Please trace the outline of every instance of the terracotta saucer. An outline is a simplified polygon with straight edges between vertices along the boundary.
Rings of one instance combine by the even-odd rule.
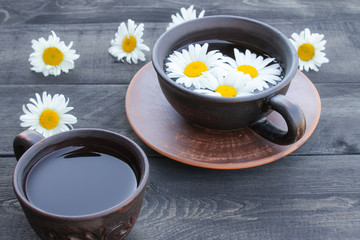
[[[319,95],[315,87],[309,79],[299,71],[292,82],[287,95],[300,105],[305,115],[307,128],[305,134],[297,143],[286,146],[280,146],[263,139],[248,128],[229,131],[206,129],[188,122],[181,117],[171,106],[163,95],[158,82],[156,74],[150,61],[132,79],[126,94],[126,114],[131,125],[136,134],[149,146],[156,151],[165,156],[180,162],[200,167],[218,169],[238,169],[259,166],[279,159],[289,154],[301,146],[313,133],[319,121],[321,109],[321,103]],[[269,115],[269,119],[279,126],[286,128],[285,121],[275,112]]]

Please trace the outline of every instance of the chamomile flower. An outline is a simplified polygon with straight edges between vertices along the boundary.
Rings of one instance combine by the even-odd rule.
[[[68,73],[69,70],[74,68],[74,61],[80,57],[75,50],[71,49],[73,42],[71,42],[67,47],[64,42],[59,39],[56,35],[54,31],[52,31],[52,35],[49,36],[47,42],[44,38],[40,38],[37,40],[32,40],[32,47],[34,50],[34,52],[30,54],[29,59],[30,64],[34,67],[30,69],[38,73],[42,72],[45,77],[51,75],[58,76],[63,72]]]
[[[318,72],[318,68],[324,63],[330,62],[325,56],[325,53],[321,51],[325,50],[326,40],[323,40],[324,36],[323,34],[313,33],[311,34],[310,30],[307,28],[299,34],[295,33],[291,34],[292,39],[289,39],[294,46],[297,51],[299,59],[299,68],[302,72],[302,70],[308,71],[311,69]]]
[[[195,89],[196,92],[208,95],[224,97],[235,97],[240,96],[251,95],[251,93],[247,92],[245,88],[247,82],[251,80],[250,76],[239,71],[233,70],[225,71],[225,75],[221,72],[217,72],[211,73],[208,72],[204,74],[206,78],[206,82],[204,84],[207,89]]]
[[[272,58],[265,58],[265,60],[262,56],[258,56],[254,53],[251,53],[250,50],[246,49],[245,53],[240,52],[235,47],[234,52],[235,59],[228,57],[225,58],[228,63],[235,69],[249,75],[252,79],[247,83],[246,87],[247,91],[252,92],[256,90],[262,91],[265,89],[269,88],[269,83],[275,85],[277,84],[277,82],[282,80],[280,76],[281,72],[280,64],[276,63],[271,63],[276,59]]]
[[[23,105],[23,110],[25,114],[20,116],[21,124],[22,127],[28,127],[28,129],[37,131],[42,134],[46,137],[65,131],[70,130],[73,128],[71,124],[75,124],[77,121],[76,117],[67,113],[73,109],[73,107],[67,107],[69,99],[65,99],[64,95],[55,94],[53,97],[45,92],[43,92],[42,97],[36,93],[36,100],[32,98],[30,99],[30,103]]]
[[[118,61],[124,62],[124,57],[128,63],[133,63],[137,64],[138,60],[145,61],[145,55],[142,51],[150,51],[150,48],[144,44],[142,39],[144,28],[144,24],[137,25],[132,19],[128,19],[127,26],[124,21],[119,25],[118,30],[115,34],[115,38],[110,41],[111,46],[108,51],[112,56],[116,57]]]
[[[176,13],[176,15],[172,15],[171,18],[172,18],[172,22],[168,24],[167,30],[168,30],[178,25],[187,21],[192,20],[197,18],[201,18],[204,16],[205,12],[205,10],[203,10],[198,14],[200,15],[196,16],[196,10],[195,10],[193,5],[191,5],[188,9],[182,8],[180,9],[181,13],[181,16],[180,13]]]
[[[208,52],[208,46],[210,46],[206,43],[203,45],[198,44],[192,45],[194,44],[189,45],[188,50],[184,49],[180,52],[179,51],[175,51],[169,56],[165,65],[167,74],[171,79],[176,79],[176,83],[181,84],[188,88],[192,86],[196,88],[204,88],[203,84],[204,80],[203,73],[210,71],[224,63],[222,60],[223,55],[219,51],[215,50]]]

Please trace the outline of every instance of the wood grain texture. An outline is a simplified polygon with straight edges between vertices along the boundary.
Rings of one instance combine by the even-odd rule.
[[[273,19],[279,21],[287,21],[291,19],[298,21],[308,21],[310,17],[318,21],[325,21],[336,18],[344,20],[350,19],[351,20],[358,19],[357,15],[360,11],[360,7],[357,0],[333,1],[329,5],[327,1],[312,1],[308,0],[302,1],[297,0],[277,1],[265,0],[267,1],[251,0],[245,0],[241,1],[233,0],[218,2],[220,1],[210,1],[200,0],[195,2],[188,0],[179,2],[170,0],[162,1],[143,0],[139,1],[124,0],[120,1],[113,0],[103,1],[95,1],[79,0],[75,1],[61,0],[52,1],[47,0],[22,1],[16,2],[9,0],[5,0],[1,2],[2,14],[0,20],[5,24],[18,23],[51,24],[103,23],[114,22],[121,16],[126,19],[136,17],[139,21],[148,22],[169,22],[171,14],[177,12],[181,7],[195,5],[198,10],[206,9],[207,15],[224,14],[231,15],[242,15],[262,20]]]
[[[132,232],[134,239],[141,239],[147,236],[151,239],[286,239],[358,239],[359,215],[359,185],[356,179],[345,177],[346,172],[352,172],[354,167],[358,164],[359,158],[345,157],[340,163],[337,157],[316,157],[312,158],[296,157],[287,157],[277,162],[257,168],[237,171],[223,172],[194,168],[165,161],[160,166],[152,162],[153,168],[159,168],[152,171],[152,175],[143,211],[138,224]],[[162,179],[161,185],[157,185],[153,180],[158,176]],[[154,226],[160,230],[149,233],[148,229]],[[328,167],[322,166],[325,160]],[[154,199],[156,205],[150,205]],[[164,171],[169,177],[164,176]],[[140,227],[143,222],[145,227]],[[178,168],[175,172],[173,167]],[[298,176],[295,181],[294,175]]]
[[[0,91],[3,106],[9,106],[6,111],[0,111],[0,117],[2,120],[2,128],[4,130],[0,139],[1,149],[0,154],[7,155],[12,154],[12,142],[15,136],[26,128],[20,128],[20,122],[19,117],[23,114],[22,109],[22,105],[28,103],[30,98],[34,98],[36,92],[40,93],[46,91],[51,94],[61,93],[70,99],[69,105],[75,108],[70,112],[78,118],[78,123],[73,126],[76,128],[87,128],[91,127],[102,128],[121,133],[133,139],[144,148],[147,154],[155,154],[155,152],[145,145],[136,135],[131,128],[126,117],[125,108],[125,97],[127,85],[49,85],[3,86],[0,87]],[[322,111],[319,123],[313,134],[305,144],[295,151],[292,155],[325,154],[360,154],[360,129],[355,127],[360,119],[360,113],[357,108],[360,104],[360,84],[356,83],[351,83],[340,85],[333,83],[320,83],[315,84],[320,95],[322,103]],[[18,95],[15,99],[13,96],[13,91]]]
[[[0,84],[82,84],[128,84],[133,76],[146,62],[142,62],[137,65],[119,62],[108,53],[108,49],[116,31],[119,23],[111,23],[107,24],[87,24],[65,25],[13,25],[0,27],[0,42],[5,42],[7,47],[3,48],[0,63],[6,71],[1,72]],[[359,66],[357,58],[360,54],[360,43],[359,38],[354,37],[354,33],[360,32],[359,24],[352,22],[333,22],[323,26],[317,23],[295,23],[291,24],[285,23],[275,23],[271,25],[277,28],[289,38],[293,32],[300,33],[306,26],[315,32],[322,32],[327,40],[326,55],[331,61],[321,67],[322,75],[315,72],[306,73],[313,82],[356,82],[357,69],[352,66]],[[75,68],[68,73],[56,77],[52,76],[45,77],[41,74],[31,71],[28,57],[32,51],[31,40],[42,37],[47,38],[51,34],[51,30],[55,31],[60,38],[68,44],[73,40],[74,48],[81,57],[75,61]],[[157,38],[166,30],[166,24],[150,23],[145,23],[144,43],[152,49]],[[151,61],[151,52],[145,52],[147,61]]]
[[[113,0],[92,1],[84,0],[16,0],[0,0],[0,96],[1,101],[0,114],[1,125],[0,152],[0,240],[11,240],[17,239],[30,240],[38,239],[26,220],[12,189],[11,175],[16,163],[12,151],[12,142],[15,135],[23,130],[20,126],[21,107],[37,92],[61,93],[70,98],[69,105],[74,107],[72,113],[79,119],[74,128],[93,127],[106,129],[121,133],[136,141],[150,157],[151,173],[144,204],[141,214],[127,240],[207,239],[270,239],[298,240],[309,239],[343,239],[358,240],[360,235],[360,130],[358,126],[360,117],[360,84],[358,75],[360,48],[360,5],[358,0],[331,1],[323,0],[286,0],[282,1],[266,0],[193,1]],[[198,10],[206,9],[205,15],[229,14],[254,18],[268,23],[290,37],[293,32],[298,33],[307,27],[312,31],[324,34],[326,41],[326,55],[330,61],[322,66],[319,72],[305,73],[317,87],[322,101],[322,111],[318,127],[308,141],[291,155],[270,164],[250,169],[222,171],[192,167],[161,156],[145,145],[132,130],[125,116],[125,96],[128,85],[135,73],[151,59],[151,51],[146,53],[146,62],[135,64],[119,63],[107,52],[119,23],[130,18],[137,22],[145,24],[144,42],[152,49],[156,40],[166,28],[174,13],[193,4]],[[28,59],[31,50],[31,40],[49,36],[52,29],[68,44],[71,40],[80,57],[75,63],[75,69],[58,77],[45,77],[31,71]]]
[[[0,42],[6,43],[6,48],[2,49],[2,58],[0,58],[0,65],[7,71],[1,71],[0,84],[101,84],[117,84],[121,83],[128,84],[133,76],[145,63],[135,64],[119,63],[108,53],[108,49],[120,22],[128,18],[119,12],[112,22],[87,23],[86,21],[74,24],[59,24],[48,22],[53,19],[50,15],[44,21],[48,24],[3,24],[0,30]],[[357,68],[353,66],[359,66],[357,58],[360,54],[360,42],[359,37],[360,27],[358,23],[359,18],[348,19],[352,12],[360,14],[359,8],[354,7],[350,10],[346,7],[341,8],[344,13],[340,16],[347,16],[342,18],[336,16],[331,17],[331,8],[326,22],[315,20],[317,16],[309,17],[309,22],[299,21],[298,17],[283,16],[287,11],[281,7],[281,12],[274,6],[273,10],[266,15],[267,19],[262,19],[256,16],[237,14],[243,16],[255,18],[266,22],[283,32],[289,38],[293,32],[300,33],[306,26],[313,31],[323,33],[327,39],[326,50],[326,56],[330,59],[330,63],[324,64],[321,68],[322,75],[315,72],[306,73],[314,83],[323,82],[356,82]],[[44,77],[40,74],[31,71],[28,59],[31,52],[31,40],[49,36],[51,30],[55,30],[59,37],[67,43],[74,41],[74,48],[81,57],[75,61],[75,68],[65,75]],[[158,37],[165,31],[168,22],[158,22],[133,18],[138,23],[145,22],[144,42],[152,49]],[[151,52],[145,52],[147,61],[151,60]],[[272,15],[276,16],[281,15],[282,19],[272,19]],[[69,16],[63,16],[64,20],[69,21]],[[134,16],[142,16],[142,14],[134,14]],[[152,6],[148,11],[155,10]],[[164,14],[151,13],[160,16]],[[283,19],[293,19],[290,22]],[[326,7],[321,11],[326,12]],[[86,15],[92,16],[92,14],[86,13]],[[76,14],[72,12],[71,16]]]
[[[222,171],[198,168],[175,162],[166,158],[150,158],[151,169],[150,178],[142,210],[138,220],[128,239],[146,239],[150,240],[171,239],[292,239],[358,239],[360,224],[360,207],[359,203],[360,175],[353,175],[354,169],[358,168],[360,157],[351,155],[343,155],[340,160],[338,156],[289,156],[276,162],[256,168],[239,170]],[[16,239],[33,240],[37,239],[27,222],[12,191],[11,183],[11,171],[15,165],[15,160],[11,158],[0,158],[0,192],[0,229],[3,236],[18,236]]]
[[[29,86],[0,86],[0,95],[2,95],[2,104],[15,106],[4,111],[0,111],[2,122],[2,129],[7,129],[2,134],[2,138],[0,138],[0,142],[3,143],[1,149],[0,154],[5,155],[12,154],[12,143],[15,136],[27,128],[20,128],[20,122],[19,118],[23,113],[22,108],[23,104],[29,103],[29,98],[35,98],[35,93],[41,93],[46,90],[49,94],[63,93],[65,97],[70,99],[69,106],[75,107],[70,113],[77,117],[78,123],[73,126],[77,128],[101,128],[120,133],[134,139],[137,137],[130,127],[126,117],[124,103],[127,86],[123,85],[58,85],[54,86],[44,85],[33,85]],[[16,92],[17,96],[15,99],[12,92]],[[147,148],[142,144],[145,149]]]

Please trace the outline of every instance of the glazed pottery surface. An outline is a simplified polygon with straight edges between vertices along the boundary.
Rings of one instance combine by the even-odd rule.
[[[18,135],[14,140],[14,151],[18,161],[13,174],[13,187],[16,195],[30,224],[41,239],[106,239],[110,240],[120,239],[124,239],[130,231],[135,223],[141,209],[146,186],[149,175],[149,166],[147,158],[142,149],[135,143],[131,140],[119,134],[104,130],[96,129],[76,129],[45,138],[33,131],[26,131]],[[50,213],[34,205],[28,198],[26,194],[24,185],[28,174],[32,167],[41,159],[54,151],[79,144],[94,149],[103,149],[115,152],[124,157],[129,165],[135,173],[137,180],[137,187],[129,198],[107,209],[92,213],[76,216],[72,216]]]
[[[252,19],[233,16],[210,16],[186,22],[164,33],[155,44],[152,57],[153,63],[163,94],[174,109],[188,121],[210,129],[232,130],[241,128],[249,127],[266,139],[275,143],[284,145],[296,142],[303,136],[306,127],[304,114],[298,105],[293,101],[285,96],[290,84],[296,73],[298,65],[297,53],[289,41],[281,32],[266,24]],[[283,80],[276,85],[264,91],[247,96],[233,97],[229,98],[204,95],[181,86],[167,76],[164,66],[169,55],[175,50],[192,43],[202,43],[212,40],[220,40],[230,42],[261,51],[278,60],[283,70]],[[280,129],[265,118],[273,110],[279,112],[286,121],[288,130]]]
[[[288,145],[279,145],[268,141],[257,134],[249,128],[243,128],[235,130],[218,130],[205,128],[188,122],[174,110],[163,95],[157,79],[156,73],[151,63],[148,63],[135,75],[130,84],[126,96],[126,114],[132,128],[139,137],[150,147],[161,154],[172,159],[183,163],[205,168],[224,169],[236,169],[253,167],[268,163],[284,157],[294,151],[305,143],[313,133],[319,121],[321,110],[321,103],[319,94],[316,88],[305,75],[298,71],[289,88],[287,95],[293,99],[302,109],[306,118],[306,130],[304,136],[294,144]],[[282,128],[286,128],[286,123],[278,113],[272,112],[268,117],[273,123]]]

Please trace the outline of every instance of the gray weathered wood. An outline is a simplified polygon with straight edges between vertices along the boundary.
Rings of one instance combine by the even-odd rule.
[[[0,94],[2,96],[2,104],[5,106],[14,106],[4,111],[0,111],[0,117],[2,120],[2,127],[8,131],[3,132],[0,142],[2,147],[0,153],[7,155],[12,154],[12,141],[15,135],[26,129],[20,127],[20,122],[19,117],[23,114],[22,109],[22,105],[28,103],[30,98],[34,98],[36,92],[41,93],[45,91],[52,94],[61,93],[70,99],[69,105],[75,108],[70,112],[78,118],[78,123],[73,126],[76,128],[87,128],[91,127],[109,129],[107,130],[115,131],[130,137],[142,146],[149,155],[155,153],[140,140],[132,130],[128,122],[125,111],[125,97],[127,85],[51,85],[3,86],[0,87]],[[294,155],[321,154],[360,154],[360,129],[352,126],[356,126],[360,118],[360,113],[356,108],[360,103],[360,84],[356,83],[349,83],[341,85],[334,83],[321,83],[316,84],[322,101],[322,114],[318,126],[314,133],[306,143],[293,153]],[[12,93],[16,91],[18,96],[14,98]]]
[[[7,48],[2,48],[0,63],[7,71],[1,73],[0,84],[47,84],[51,85],[58,84],[110,84],[129,83],[134,74],[147,62],[151,60],[151,52],[145,52],[147,61],[136,64],[131,64],[119,62],[108,53],[108,49],[116,31],[119,23],[99,23],[101,24],[35,25],[6,25],[0,28],[0,42],[6,43]],[[334,82],[338,83],[351,82],[356,82],[357,66],[359,66],[357,58],[360,54],[360,41],[354,37],[354,32],[360,32],[359,22],[349,21],[335,21],[327,24],[320,24],[316,22],[303,23],[269,22],[272,26],[277,28],[290,38],[293,32],[300,33],[306,26],[314,32],[321,32],[327,41],[326,48],[326,55],[330,60],[330,64],[324,64],[321,68],[322,75],[312,71],[306,74],[314,82]],[[30,70],[29,56],[33,51],[31,47],[31,40],[43,37],[47,39],[51,33],[51,29],[55,31],[60,38],[67,44],[74,42],[73,47],[81,57],[75,61],[75,68],[68,73],[56,77],[52,76],[45,77],[40,73],[36,73]],[[152,49],[157,39],[165,30],[167,25],[162,23],[151,23],[145,23],[144,43]],[[126,21],[125,17],[118,21]]]
[[[195,1],[112,0],[102,1],[0,0],[0,118],[1,122],[0,155],[0,240],[11,240],[17,239],[32,240],[38,239],[26,220],[12,189],[11,175],[16,163],[12,151],[12,140],[21,130],[19,117],[22,113],[21,107],[37,92],[61,93],[70,98],[69,105],[74,107],[72,113],[79,119],[74,128],[93,127],[107,129],[126,135],[137,142],[150,157],[151,172],[142,212],[128,239],[146,240],[171,239],[277,239],[344,239],[357,240],[360,236],[360,127],[360,84],[359,80],[360,32],[360,5],[358,0],[331,1],[323,0],[293,0],[281,1],[263,0]],[[130,18],[145,25],[144,42],[152,49],[156,40],[165,30],[173,14],[193,4],[198,11],[206,9],[206,16],[221,14],[235,15],[254,18],[272,25],[289,37],[294,32],[298,33],[307,27],[312,31],[324,34],[327,41],[325,52],[330,61],[322,66],[318,72],[305,73],[317,87],[322,101],[322,111],[319,124],[314,133],[306,143],[290,155],[273,163],[250,169],[221,171],[192,167],[161,156],[141,141],[131,129],[125,114],[125,96],[128,85],[134,75],[147,62],[151,60],[151,51],[146,53],[146,61],[138,64],[119,63],[107,52],[119,23]],[[31,50],[31,40],[49,36],[52,29],[67,43],[74,41],[74,48],[81,57],[75,61],[75,69],[58,77],[46,77],[31,71],[28,59]]]
[[[126,0],[118,1],[114,0],[104,1],[68,1],[64,0],[52,1],[47,0],[21,1],[14,2],[10,0],[0,2],[2,9],[0,21],[7,24],[18,23],[49,24],[73,24],[114,22],[121,18],[127,19],[134,18],[144,22],[169,22],[171,14],[178,12],[181,7],[187,7],[193,4],[198,10],[206,9],[206,15],[224,14],[241,15],[258,19],[263,21],[271,19],[282,22],[297,21],[301,21],[310,22],[310,19],[320,22],[337,19],[348,20],[357,20],[360,7],[357,0],[331,1],[330,5],[328,1],[311,1],[307,0],[303,1],[296,0],[284,1],[273,1],[269,0],[261,1],[243,1],[233,0],[218,2],[220,1],[206,1],[202,0],[194,1],[187,0],[179,2],[169,0],[163,1],[154,1],[150,0],[136,1]]]
[[[151,170],[151,175],[142,210],[138,220],[128,239],[260,239],[358,239],[360,224],[360,210],[359,203],[360,175],[353,175],[354,169],[358,168],[360,156],[342,155],[341,159],[337,156],[289,156],[276,162],[263,166],[251,169],[222,171],[198,168],[189,166],[164,158],[150,158]],[[32,240],[37,238],[28,224],[12,191],[11,180],[11,171],[15,165],[15,160],[11,158],[0,158],[0,184],[1,188],[0,201],[0,224],[3,236],[16,236],[16,239]]]

